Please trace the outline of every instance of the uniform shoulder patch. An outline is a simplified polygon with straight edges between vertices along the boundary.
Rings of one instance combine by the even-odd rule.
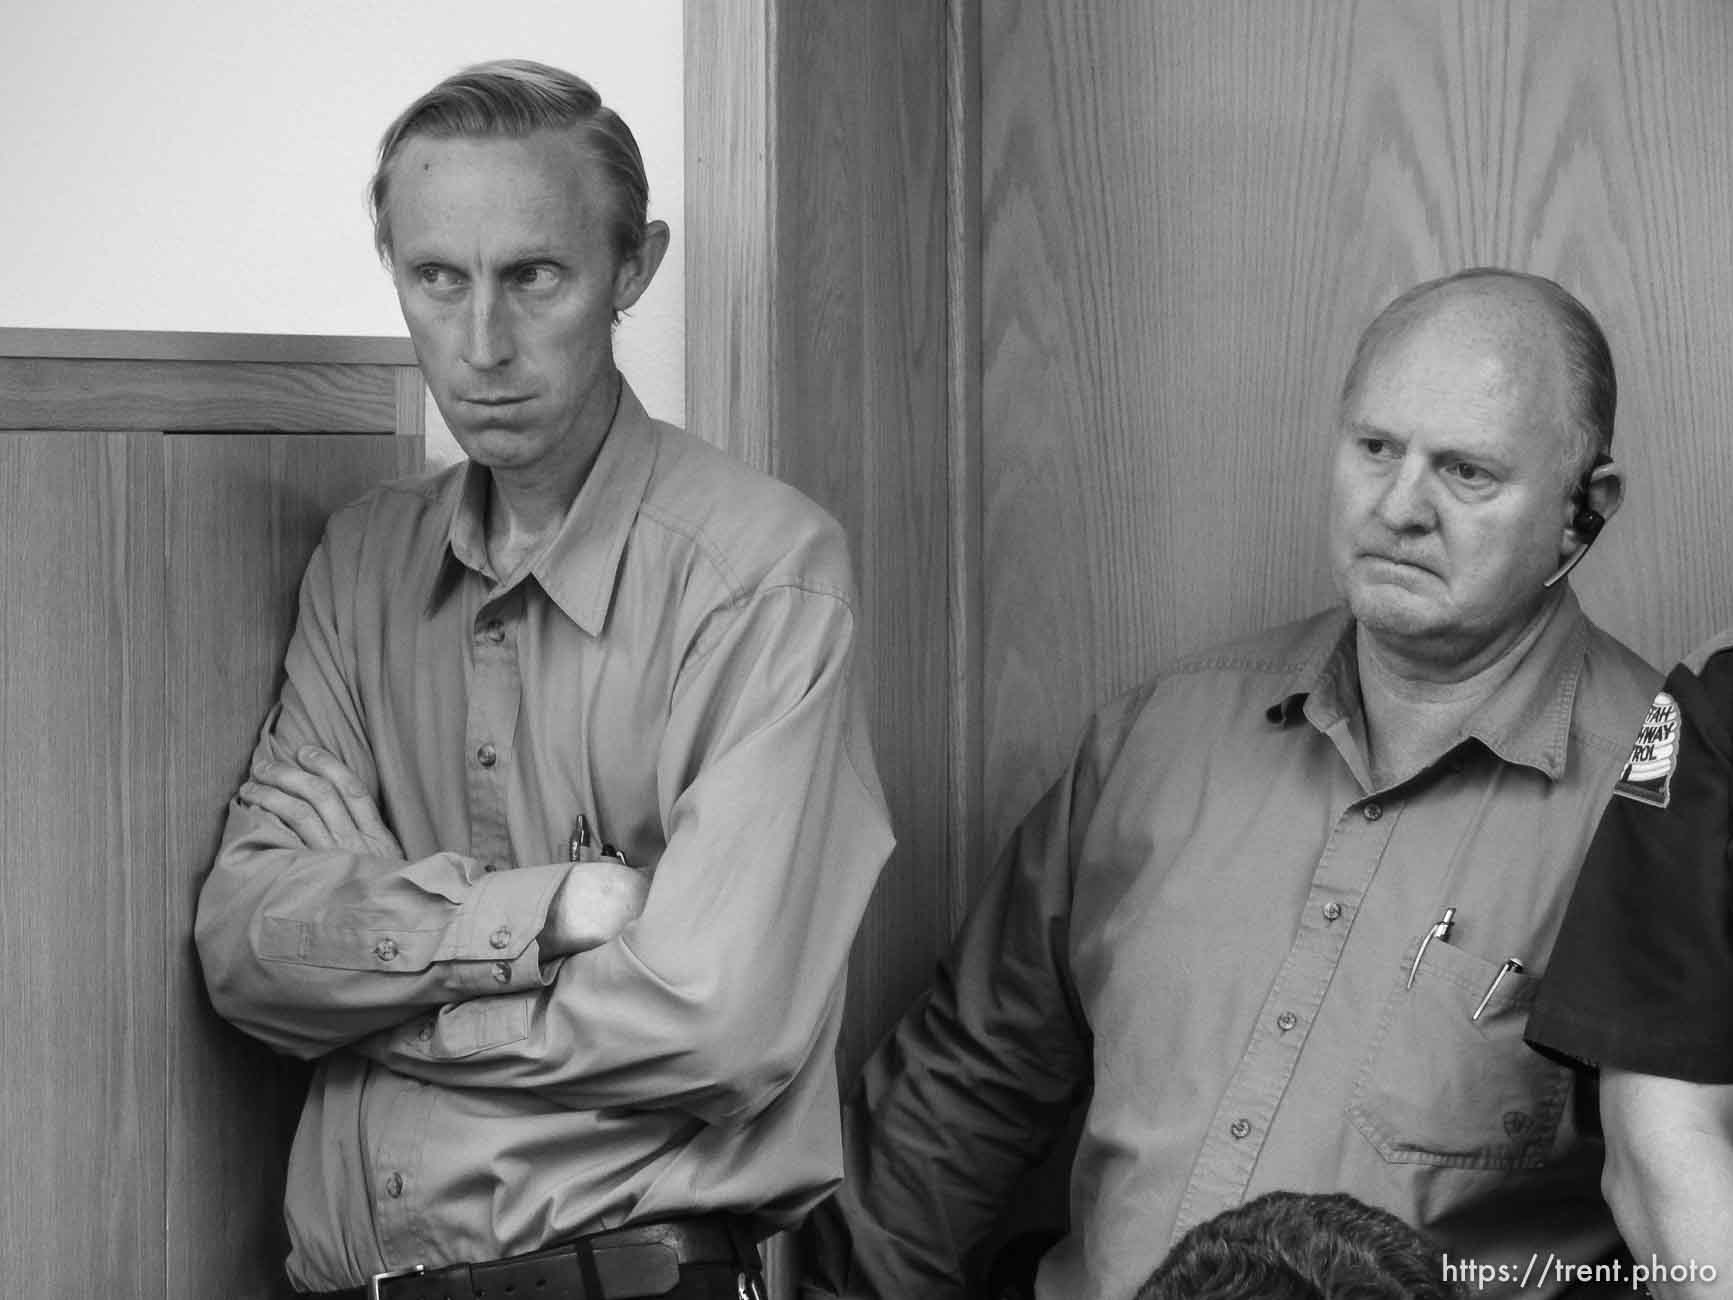
[[[1659,808],[1666,808],[1670,801],[1670,784],[1679,756],[1681,728],[1681,714],[1675,699],[1663,690],[1655,698],[1648,709],[1629,758],[1614,789],[1615,794]]]

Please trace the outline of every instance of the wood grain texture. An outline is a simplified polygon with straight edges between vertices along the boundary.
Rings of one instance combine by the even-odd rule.
[[[947,268],[946,284],[948,423],[946,480],[950,557],[947,611],[950,634],[948,752],[945,759],[949,773],[948,928],[955,933],[967,915],[972,896],[970,865],[990,852],[982,838],[984,754],[983,619],[981,260],[981,132],[980,0],[948,0],[945,55]]]
[[[0,364],[0,430],[0,469],[9,559],[0,584],[0,742],[21,759],[0,786],[4,865],[14,899],[0,923],[0,1028],[9,1050],[0,1088],[0,1249],[10,1295],[272,1296],[281,1243],[281,1163],[299,1097],[273,1058],[215,1022],[203,1000],[189,942],[197,880],[211,858],[216,824],[274,687],[300,569],[328,509],[420,459],[420,438],[390,435],[400,365],[285,364],[212,360],[218,339],[4,330]],[[236,437],[92,432],[105,427],[243,427],[276,421],[290,429],[380,427],[385,437]],[[304,354],[314,340],[280,348],[278,357]]]
[[[778,10],[776,63],[775,426],[774,470],[835,513],[852,539],[864,618],[860,641],[878,763],[899,842],[853,950],[848,1012],[839,1057],[846,1078],[927,981],[950,936],[950,777],[946,724],[950,686],[949,487],[946,15],[943,5],[786,4]]]
[[[397,366],[41,358],[0,356],[0,428],[153,429],[172,431],[391,432],[396,426]]]
[[[7,557],[0,569],[0,748],[10,759],[0,790],[0,859],[8,898],[0,917],[0,1033],[0,1252],[7,1295],[95,1295],[143,1299],[162,1295],[165,1049],[161,739],[164,724],[161,495],[161,439],[151,434],[20,434],[0,436],[0,499],[7,503]]]
[[[957,854],[970,851],[977,768],[952,762],[951,750],[978,737],[978,712],[957,664],[974,646],[973,596],[952,597],[973,582],[976,527],[952,522],[959,477],[974,473],[978,383],[973,320],[946,312],[951,286],[976,278],[974,214],[951,203],[953,176],[974,167],[975,153],[958,154],[976,124],[973,51],[951,43],[973,22],[974,0],[942,5],[807,4],[796,0],[694,0],[686,6],[688,402],[692,430],[801,488],[840,518],[850,538],[861,595],[860,645],[878,763],[899,842],[855,944],[839,1063],[845,1086],[871,1047],[930,978],[964,896]],[[778,1238],[766,1250],[771,1294],[792,1297],[797,1269],[789,1242]]]
[[[400,437],[420,439],[426,434],[426,409],[431,397],[420,367],[408,367],[395,370],[395,408],[394,431]]]
[[[764,469],[774,463],[772,303],[776,287],[778,214],[772,200],[775,165],[775,80],[772,73],[778,0],[689,0],[684,9],[685,280],[686,288],[686,388],[689,431]]]
[[[376,483],[419,467],[420,442],[393,436],[176,435],[167,441],[168,666],[167,800],[169,1052],[168,1139],[168,1294],[193,1300],[248,1300],[280,1294],[280,1265],[288,1250],[282,1224],[283,1173],[307,1078],[305,1067],[274,1055],[217,1018],[207,1001],[191,938],[198,891],[215,853],[228,801],[242,779],[262,721],[277,692],[283,653],[294,625],[300,576],[330,513]]]
[[[997,844],[1064,763],[1086,714],[1181,652],[1308,611],[1334,598],[1323,556],[1327,465],[1336,391],[1358,332],[1383,303],[1410,283],[1470,264],[1502,264],[1553,276],[1581,295],[1606,326],[1622,375],[1621,450],[1634,476],[1631,499],[1580,573],[1589,609],[1646,656],[1666,662],[1733,616],[1733,532],[1719,525],[1733,482],[1722,424],[1733,376],[1719,352],[1733,321],[1733,271],[1727,217],[1733,182],[1733,7],[1704,0],[1657,6],[1601,0],[1353,5],[1333,0],[1178,0],[1154,6],[1073,6],[1058,0],[983,0],[983,445],[987,840]]]
[[[250,334],[185,331],[163,332],[0,327],[0,356],[11,357],[246,362],[289,364],[332,364],[412,367],[417,363],[410,340],[401,337]]]
[[[841,1060],[845,1079],[926,981],[951,932],[951,801],[961,798],[948,760],[951,670],[949,463],[954,436],[948,406],[947,63],[947,6],[806,4],[788,0],[725,0],[686,6],[688,402],[692,430],[806,491],[841,520],[850,537],[861,594],[861,663],[867,679],[874,742],[899,843],[854,950]]]

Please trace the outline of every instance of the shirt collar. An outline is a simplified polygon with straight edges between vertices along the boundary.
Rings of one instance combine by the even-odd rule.
[[[553,602],[577,625],[592,636],[601,634],[610,607],[627,539],[647,491],[656,457],[655,425],[624,378],[616,416],[591,468],[552,542],[529,570]],[[486,556],[485,518],[490,482],[489,470],[470,461],[453,481],[446,552],[429,595],[429,608],[436,607],[453,588],[457,565],[484,575],[491,573]]]
[[[1270,722],[1287,724],[1304,715],[1319,731],[1327,731],[1330,725],[1358,708],[1357,671],[1354,654],[1354,623],[1346,607],[1339,607],[1319,617],[1297,649],[1294,659],[1296,666],[1286,675],[1275,699],[1265,712]]]
[[[1476,713],[1460,740],[1475,739],[1505,762],[1531,767],[1554,781],[1564,776],[1566,767],[1570,724],[1587,648],[1589,624],[1573,592],[1567,587],[1548,617],[1548,622],[1516,668]],[[1354,621],[1344,608],[1320,620],[1300,648],[1295,669],[1286,679],[1266,713],[1272,723],[1289,723],[1301,715],[1322,733],[1344,719],[1361,722]]]

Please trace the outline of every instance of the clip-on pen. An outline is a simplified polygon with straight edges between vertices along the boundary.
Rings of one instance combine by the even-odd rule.
[[[1406,987],[1411,989],[1417,975],[1419,966],[1429,943],[1435,940],[1443,941],[1447,940],[1454,923],[1456,907],[1445,907],[1440,919],[1432,926],[1420,942],[1407,979]]]
[[[567,844],[568,862],[574,864],[583,860],[583,854],[590,848],[592,841],[591,834],[586,816],[581,811],[575,818],[571,834]]]

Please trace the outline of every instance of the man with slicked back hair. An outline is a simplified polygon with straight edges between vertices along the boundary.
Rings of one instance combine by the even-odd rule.
[[[614,364],[613,325],[648,289],[669,243],[668,226],[650,218],[644,166],[632,132],[581,78],[515,59],[466,68],[419,98],[385,132],[370,193],[378,251],[392,277],[422,372],[467,461],[378,489],[333,517],[306,573],[284,678],[201,894],[196,935],[211,997],[220,1013],[277,1050],[318,1062],[287,1172],[288,1280],[299,1293],[392,1300],[472,1297],[758,1299],[762,1235],[795,1222],[840,1179],[835,1062],[847,951],[892,840],[864,724],[856,658],[857,604],[844,534],[812,501],[648,415]]]

